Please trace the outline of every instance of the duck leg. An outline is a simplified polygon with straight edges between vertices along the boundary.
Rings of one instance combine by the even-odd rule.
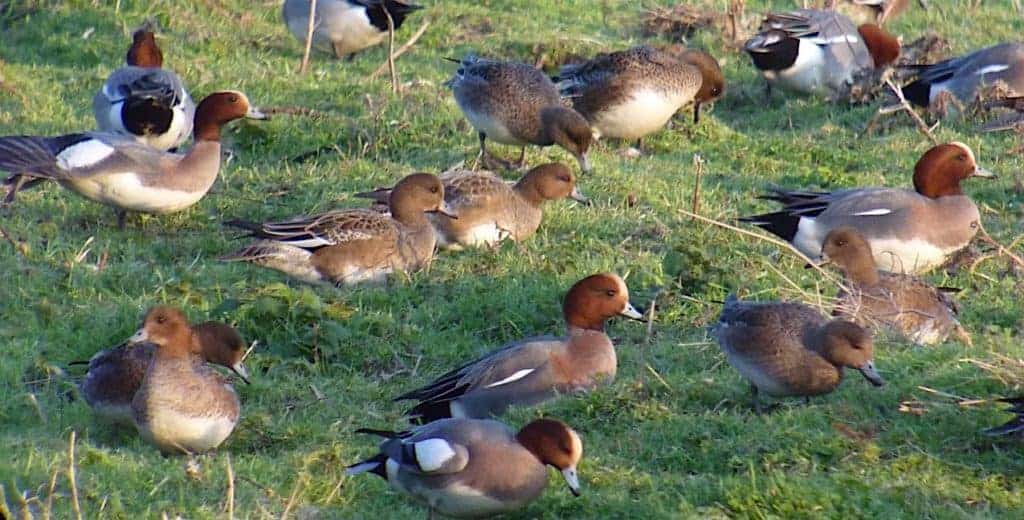
[[[695,125],[699,124],[700,118],[700,106],[701,106],[700,102],[696,101],[694,103],[694,112],[693,121],[694,125]]]
[[[486,134],[482,132],[479,132],[480,152],[477,159],[477,163],[483,165],[483,167],[492,170],[506,170],[513,169],[512,164],[507,161],[494,156],[487,151],[485,143],[486,141]],[[524,155],[525,153],[525,146],[524,148]],[[477,167],[475,163],[474,168]]]
[[[759,391],[757,386],[751,383],[751,391],[753,404],[755,411],[758,415],[762,414],[762,407],[759,398]]]
[[[767,101],[771,101],[772,95],[772,90],[771,83],[770,83],[766,81],[765,84],[765,96]]]
[[[119,209],[115,209],[115,214],[117,218],[118,225],[118,229],[123,231],[125,228],[127,212],[126,210]]]

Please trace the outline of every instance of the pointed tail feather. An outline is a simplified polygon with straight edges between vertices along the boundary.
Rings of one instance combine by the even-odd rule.
[[[386,187],[380,187],[382,188],[377,188],[371,191],[356,193],[353,197],[369,199],[379,203],[388,204],[389,199],[392,188]]]
[[[410,409],[404,414],[410,423],[420,425],[452,417],[450,401],[444,401],[442,402],[422,402]]]
[[[796,234],[799,228],[800,216],[794,215],[786,211],[775,212],[745,217],[739,217],[738,221],[752,224],[776,235],[788,241],[792,241]]]
[[[358,463],[348,466],[346,470],[346,475],[352,476],[368,472],[373,473],[387,481],[386,463],[388,457],[382,453]]]
[[[325,279],[311,262],[313,253],[297,247],[269,240],[260,240],[234,252],[220,257],[219,260],[227,262],[238,261],[250,262],[265,267],[277,270],[296,278],[312,283],[323,282]]]
[[[20,175],[50,177],[59,176],[60,170],[57,164],[56,151],[52,145],[53,139],[44,137],[26,136],[7,136],[0,138],[0,170],[6,171],[14,175],[5,181],[5,185],[13,184],[14,178]]]

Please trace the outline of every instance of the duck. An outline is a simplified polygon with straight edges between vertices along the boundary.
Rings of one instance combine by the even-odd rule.
[[[1003,425],[984,430],[985,434],[995,437],[1012,436],[1019,436],[1024,430],[1024,395],[1019,396],[998,399],[998,401],[1012,405],[1007,411],[1014,414],[1013,418]]]
[[[163,54],[156,42],[152,27],[146,25],[133,33],[133,41],[126,57],[126,66],[117,69],[109,76],[101,89],[93,98],[93,110],[99,131],[115,133],[133,138],[141,144],[163,151],[175,149],[183,144],[191,134],[196,107],[180,79],[173,71],[163,68]]]
[[[797,396],[806,398],[830,393],[836,389],[842,381],[844,368],[856,369],[874,386],[884,386],[884,380],[875,369],[873,357],[873,339],[869,331],[853,322],[841,319],[828,320],[812,307],[794,302],[743,302],[730,294],[712,331],[727,360],[742,376],[750,382],[755,410],[762,412],[758,394],[763,393],[775,397]]]
[[[626,50],[599,55],[586,62],[563,65],[554,80],[562,96],[572,102],[572,107],[587,120],[597,136],[635,141],[640,149],[642,138],[664,128],[673,115],[684,105],[694,103],[694,122],[699,121],[699,108],[702,103],[709,103],[721,96],[724,90],[724,80],[715,58],[693,48],[676,56],[643,44]]]
[[[139,388],[158,346],[150,342],[132,344],[126,343],[99,352],[86,362],[71,361],[70,365],[87,364],[88,370],[79,387],[80,392],[86,402],[100,418],[114,424],[133,425],[131,407],[132,399]],[[249,376],[243,362],[247,350],[245,342],[234,328],[221,322],[211,321],[192,326],[199,348],[199,356],[206,362],[220,365],[230,369],[246,383],[250,383]]]
[[[870,244],[859,231],[850,227],[839,227],[829,232],[825,239],[821,256],[823,264],[834,264],[843,272],[845,283],[851,291],[840,290],[834,315],[868,327],[881,326],[891,330],[917,344],[927,346],[943,342],[953,333],[965,344],[971,345],[971,338],[956,318],[957,307],[948,295],[919,278],[905,274],[880,272],[876,267]]]
[[[224,261],[244,261],[277,270],[307,283],[329,283],[341,286],[370,282],[383,282],[391,273],[416,271],[428,264],[434,256],[436,237],[426,213],[440,212],[451,218],[459,218],[445,200],[444,185],[437,176],[427,173],[416,173],[403,178],[393,189],[389,198],[390,215],[366,209],[339,209],[311,216],[301,216],[282,221],[261,223],[239,220],[225,222],[230,226],[246,230],[257,241],[220,259]]]
[[[544,147],[556,144],[575,157],[584,173],[592,171],[587,154],[593,138],[590,126],[586,119],[576,111],[562,105],[558,89],[548,76],[541,71],[525,63],[484,59],[470,54],[459,60],[448,59],[459,64],[457,72],[446,84],[453,92],[457,105],[478,134],[481,159],[491,159],[486,148],[487,138],[499,143],[523,147],[517,165],[521,167],[525,161],[526,145],[534,145]]]
[[[376,455],[346,468],[348,476],[371,473],[383,478],[392,488],[426,505],[432,518],[434,513],[457,518],[482,518],[522,509],[541,495],[548,484],[548,465],[560,472],[574,496],[580,496],[580,485],[577,467],[582,457],[583,445],[579,435],[562,421],[546,418],[533,420],[515,433],[501,421],[485,419],[450,418],[426,424],[405,432],[393,432],[363,429],[359,432],[376,434],[385,437]]]
[[[925,152],[915,165],[913,177],[914,190],[891,188],[858,188],[826,192],[776,190],[761,197],[782,203],[782,209],[776,212],[744,217],[740,221],[750,223],[783,238],[812,260],[819,259],[825,237],[833,229],[846,226],[855,228],[868,240],[877,266],[884,271],[920,274],[942,265],[955,253],[968,245],[979,229],[980,215],[977,206],[961,189],[961,181],[972,177],[993,178],[994,174],[978,166],[973,150],[962,142],[951,142],[934,146]]]
[[[199,354],[199,338],[182,312],[177,308],[160,305],[148,310],[141,328],[129,339],[129,344],[154,343],[156,347],[152,360],[131,402],[132,419],[141,437],[164,453],[193,455],[210,451],[221,445],[234,429],[240,417],[240,402],[232,385],[225,377],[204,363]]]
[[[975,100],[983,87],[994,85],[999,81],[1009,89],[1008,95],[1024,95],[1024,44],[1016,43],[1002,43],[961,56],[949,59],[929,65],[911,66],[917,71],[916,79],[902,87],[903,96],[913,104],[922,107],[931,107],[940,99],[951,96],[961,103],[969,103]]]
[[[847,16],[854,22],[859,24],[874,23],[880,26],[902,14],[909,6],[910,0],[827,0],[824,5],[828,9],[833,9]],[[925,6],[922,0],[921,5]]]
[[[409,14],[422,8],[422,6],[395,0],[317,0],[312,47],[321,51],[331,53],[338,59],[346,58],[351,62],[359,52],[379,44],[388,36],[388,14],[390,14],[395,32],[400,28]],[[289,31],[301,44],[305,45],[309,28],[310,0],[285,0],[282,9],[283,19]]]
[[[612,341],[604,331],[606,320],[619,315],[642,322],[645,316],[630,303],[628,289],[624,281],[615,273],[597,273],[576,282],[566,294],[563,304],[563,313],[569,335],[561,337],[544,336],[527,338],[506,345],[480,358],[456,368],[424,386],[398,396],[395,401],[414,400],[419,402],[405,413],[412,423],[426,423],[449,417],[466,418],[489,418],[503,414],[511,405],[528,406],[539,404],[562,394],[586,392],[613,381],[617,370],[617,359]]]
[[[165,214],[184,210],[201,200],[212,186],[218,175],[221,161],[220,129],[228,122],[241,118],[265,119],[265,115],[252,105],[244,93],[230,90],[212,93],[202,100],[196,110],[194,128],[194,145],[184,154],[164,152],[141,143],[131,137],[109,132],[85,132],[54,137],[20,136],[0,136],[0,170],[12,174],[3,182],[8,188],[7,203],[13,202],[17,191],[46,180],[51,180],[87,199],[112,207],[117,215],[119,227],[123,229],[127,211],[154,214]]]
[[[578,188],[575,176],[567,166],[561,163],[549,163],[532,168],[513,186],[491,171],[456,169],[439,176],[444,184],[445,201],[458,216],[456,220],[441,214],[431,214],[430,218],[436,232],[439,247],[451,250],[460,250],[466,247],[494,246],[508,238],[518,243],[532,236],[540,226],[543,216],[542,206],[547,201],[570,198],[582,204],[591,204]],[[356,193],[356,197],[373,199],[377,204],[386,203],[392,188],[381,188],[370,192]]]
[[[757,34],[745,42],[744,49],[750,56],[755,67],[760,70],[766,81],[767,93],[771,96],[771,88],[776,85],[798,93],[837,96],[845,94],[857,79],[865,74],[887,67],[899,57],[900,41],[876,24],[864,24],[857,27],[846,16],[830,10],[800,9],[793,12],[768,14]]]

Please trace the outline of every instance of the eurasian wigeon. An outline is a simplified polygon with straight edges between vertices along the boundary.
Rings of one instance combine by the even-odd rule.
[[[142,326],[129,341],[133,343],[149,342],[157,346],[153,359],[131,403],[132,418],[141,436],[165,453],[197,454],[217,448],[233,431],[239,419],[240,403],[231,383],[218,372],[204,363],[198,354],[200,348],[198,335],[190,327],[186,318],[178,309],[158,305],[148,312]]]
[[[730,294],[713,332],[729,363],[750,382],[756,411],[761,411],[758,395],[762,392],[775,397],[797,396],[808,397],[831,393],[842,381],[844,368],[852,368],[860,371],[865,378],[875,386],[883,385],[884,381],[875,369],[873,358],[873,340],[869,331],[852,322],[840,319],[829,320],[813,308],[799,303],[783,302],[742,302]]]
[[[312,44],[315,49],[331,53],[338,59],[346,56],[350,61],[359,52],[367,48],[380,44],[388,35],[388,13],[392,17],[393,29],[397,31],[411,12],[422,8],[421,6],[394,0],[317,0]],[[310,0],[285,0],[282,10],[283,19],[292,35],[305,46],[309,25]]]
[[[100,131],[123,134],[132,137],[142,144],[165,152],[182,145],[192,132],[196,107],[180,79],[173,71],[163,68],[163,55],[155,40],[151,26],[147,25],[134,32],[132,44],[126,56],[126,65],[112,72],[102,88],[93,98],[93,111]]]
[[[551,419],[536,419],[515,433],[502,423],[494,420],[453,418],[438,421],[401,433],[367,430],[360,431],[385,436],[377,455],[349,467],[346,474],[351,475],[371,472],[386,480],[394,489],[426,505],[430,512],[458,518],[479,518],[511,512],[523,508],[541,495],[547,486],[549,465],[561,472],[573,495],[579,496],[580,486],[577,468],[582,456],[583,447],[579,435],[563,422]]]
[[[131,403],[141,384],[158,346],[150,342],[132,344],[124,344],[99,352],[88,361],[88,370],[79,387],[82,397],[98,416],[111,422],[132,425]],[[199,355],[204,361],[227,367],[248,383],[249,376],[242,362],[246,352],[246,343],[233,327],[219,322],[206,322],[192,327],[199,349]]]
[[[584,204],[589,204],[576,185],[576,178],[568,167],[560,163],[551,163],[532,168],[513,186],[490,171],[455,170],[441,175],[445,193],[445,201],[458,216],[456,220],[441,214],[432,214],[430,218],[437,232],[439,247],[457,250],[473,246],[493,246],[506,239],[521,241],[533,235],[540,226],[543,216],[542,206],[547,201],[570,198]],[[369,198],[379,203],[386,203],[392,188],[383,188],[374,191],[356,194],[357,197]]]
[[[488,139],[501,143],[523,147],[518,166],[524,165],[526,145],[548,146],[556,144],[574,156],[585,173],[591,170],[587,155],[593,136],[587,120],[575,110],[563,106],[557,87],[543,72],[525,63],[488,60],[471,54],[460,60],[457,72],[446,84],[452,89],[458,106],[478,133],[482,158],[489,158],[484,142]]]
[[[221,160],[220,130],[227,122],[244,117],[260,119],[266,117],[254,107],[243,93],[236,91],[221,91],[209,95],[201,101],[195,113],[194,144],[186,154],[164,152],[140,143],[133,138],[114,133],[96,132],[63,135],[55,137],[15,136],[0,137],[0,169],[12,174],[3,182],[9,189],[6,202],[11,202],[18,190],[46,180],[51,180],[86,198],[112,207],[117,214],[119,226],[123,227],[126,211],[156,214],[172,213],[190,207],[204,197],[215,181],[219,172]]]
[[[902,88],[903,93],[907,100],[919,106],[928,107],[947,94],[952,96],[962,103],[969,103],[974,101],[983,87],[994,85],[999,82],[1009,89],[1008,95],[1024,95],[1024,45],[1017,43],[1004,43],[976,51],[966,55],[945,60],[934,64],[914,67],[918,70],[916,79]]]
[[[468,418],[487,418],[500,415],[511,405],[529,406],[541,403],[560,394],[587,391],[613,380],[617,370],[617,359],[612,341],[604,331],[605,321],[617,315],[639,320],[645,317],[630,304],[628,289],[621,278],[611,273],[600,273],[580,280],[567,292],[563,305],[563,313],[568,329],[568,337],[532,337],[509,344],[443,375],[424,387],[406,393],[394,399],[420,401],[406,413],[413,422],[428,422],[449,417]]]
[[[226,224],[248,230],[257,241],[220,259],[227,261],[243,261],[274,269],[301,280],[312,283],[321,282],[345,285],[371,281],[382,282],[390,273],[415,271],[427,265],[434,256],[436,237],[427,213],[438,212],[457,218],[444,199],[444,186],[438,177],[427,173],[408,175],[396,185],[389,197],[390,215],[364,209],[343,209],[312,216],[297,217],[284,221],[261,223],[239,220],[231,221]]]
[[[851,227],[859,231],[869,242],[877,266],[883,270],[893,272],[921,273],[943,264],[954,253],[966,247],[978,231],[980,216],[977,206],[961,189],[961,181],[973,177],[994,178],[992,173],[979,167],[970,148],[963,143],[953,142],[936,146],[928,150],[915,165],[913,177],[914,190],[890,188],[859,188],[828,192],[806,192],[777,190],[762,197],[782,203],[783,208],[777,212],[741,218],[785,239],[810,258],[818,259],[825,236],[837,227]]]
[[[860,75],[889,65],[899,56],[900,46],[899,40],[874,24],[865,24],[857,27],[846,17],[832,10],[801,9],[793,12],[768,14],[757,34],[746,42],[744,48],[766,80],[769,90],[774,85],[802,93],[836,95],[844,94]]]
[[[970,337],[956,318],[956,306],[947,294],[916,277],[900,273],[879,272],[875,264],[870,244],[857,230],[849,227],[841,227],[833,230],[826,236],[821,256],[824,262],[834,264],[842,270],[846,284],[851,292],[841,291],[837,297],[838,301],[833,314],[856,322],[865,327],[883,326],[920,345],[933,345],[944,341],[953,333],[966,344],[971,345]]]

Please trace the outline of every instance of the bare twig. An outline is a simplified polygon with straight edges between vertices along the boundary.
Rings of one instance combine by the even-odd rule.
[[[4,486],[0,483],[0,518],[12,518],[14,517],[7,504],[5,490]]]
[[[304,485],[305,479],[304,477],[300,477],[296,482],[291,493],[280,518],[281,520],[285,520],[288,516],[293,506],[297,496],[302,486]]]
[[[306,37],[303,57],[300,64],[299,73],[304,74],[307,70],[311,52],[314,29],[315,29],[315,16],[317,4],[317,0],[311,0],[310,3],[308,24]]]
[[[980,221],[978,222],[979,230],[979,235],[981,240],[996,247],[999,253],[1008,257],[1019,267],[1024,268],[1024,260],[1019,256],[1015,254],[1009,249],[998,242],[989,235]],[[1013,241],[1013,243],[1016,243],[1019,239]]]
[[[647,365],[646,360],[646,353],[652,342],[653,332],[653,325],[656,311],[657,301],[663,290],[659,289],[652,298],[650,303],[647,315],[647,325],[644,343],[640,350],[641,365]],[[643,372],[641,372],[641,384],[645,386],[646,384],[646,379]]]
[[[409,50],[415,43],[425,32],[430,25],[430,21],[425,21],[409,40],[395,51],[391,56],[391,62],[399,57]],[[389,64],[387,62],[380,65],[369,77],[373,80],[375,78],[388,69]]]
[[[251,353],[257,346],[259,342],[259,340],[254,340],[246,351],[243,356],[239,362],[241,363],[245,361]]]
[[[896,96],[899,101],[899,105],[898,109],[906,112],[911,118],[917,126],[920,131],[935,145],[940,143],[933,133],[933,129],[938,126],[938,122],[934,127],[929,127],[921,117],[916,112],[911,105],[906,99],[902,91],[902,88],[897,85],[890,78],[885,80],[885,83]],[[879,112],[881,113],[883,110],[896,111],[890,108],[883,107]]]
[[[79,497],[77,488],[75,466],[75,453],[76,431],[72,430],[69,438],[68,455],[68,467],[67,472],[71,493],[72,507],[77,520],[81,520],[82,516],[79,501]]]
[[[395,94],[399,94],[399,86],[394,56],[394,42],[395,30],[393,18],[387,6],[387,2],[382,2],[381,5],[386,17],[388,32],[388,49],[387,64],[391,80],[392,90]]]
[[[228,481],[227,483],[226,500],[226,510],[229,520],[233,520],[234,518],[235,479],[233,469],[231,462],[230,454],[226,454],[226,473]]]
[[[59,468],[55,468],[51,476],[47,492],[46,500],[43,511],[43,516],[45,520],[51,518],[53,498],[55,492],[56,484],[59,472]]]
[[[701,184],[704,166],[704,161],[700,154],[693,154],[693,163],[695,171],[695,181],[692,202],[692,211],[695,215],[700,213],[700,202]]]
[[[7,241],[14,247],[15,251],[23,256],[27,257],[29,253],[29,247],[26,243],[18,241],[12,236],[2,227],[0,227],[0,236]]]

